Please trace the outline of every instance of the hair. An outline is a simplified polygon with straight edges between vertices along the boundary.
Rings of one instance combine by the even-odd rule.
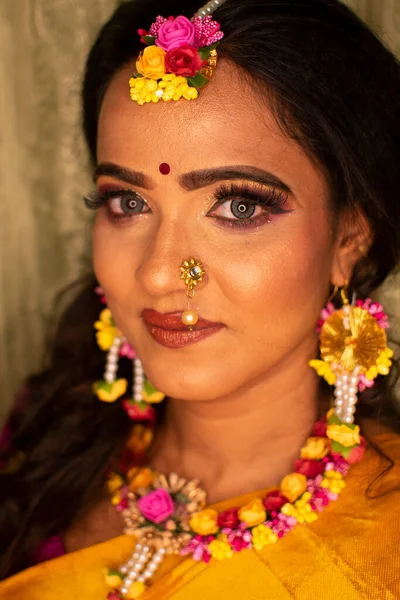
[[[398,168],[400,121],[400,69],[396,58],[350,10],[336,0],[229,0],[214,13],[226,34],[218,50],[221,58],[236,64],[253,84],[257,94],[268,103],[284,133],[294,139],[323,170],[329,186],[334,217],[346,214],[362,214],[371,229],[373,239],[367,255],[356,265],[350,286],[361,297],[369,296],[395,269],[400,259],[400,204],[397,197],[400,186],[400,172]],[[13,451],[25,454],[25,459],[17,472],[1,474],[0,487],[0,577],[6,577],[29,565],[35,546],[46,538],[66,531],[77,517],[92,505],[103,489],[103,474],[109,462],[123,447],[131,425],[120,404],[100,403],[92,393],[92,382],[102,377],[105,356],[96,346],[93,325],[102,306],[93,289],[96,283],[93,275],[78,284],[79,293],[61,318],[48,355],[45,370],[28,381],[26,406],[10,418]],[[114,75],[137,56],[142,46],[135,31],[153,22],[159,13],[192,16],[200,6],[192,0],[133,0],[121,4],[101,30],[88,56],[83,86],[83,127],[91,157],[96,162],[97,122],[104,95]],[[358,415],[390,420],[393,427],[399,426],[391,386],[396,376],[391,377],[380,378],[373,389],[360,394]]]

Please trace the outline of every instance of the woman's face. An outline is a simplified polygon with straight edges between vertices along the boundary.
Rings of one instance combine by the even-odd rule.
[[[106,192],[117,191],[98,212],[94,230],[94,267],[116,323],[135,348],[149,379],[167,395],[188,400],[215,399],[238,391],[251,383],[275,376],[287,365],[308,361],[316,351],[315,323],[327,296],[330,282],[337,278],[338,251],[335,246],[325,180],[322,174],[296,143],[283,135],[264,102],[254,94],[237,69],[221,60],[212,82],[205,87],[198,100],[139,106],[129,99],[129,67],[116,75],[105,96],[101,111],[98,134],[98,189],[102,198]],[[192,257],[201,261],[206,272],[205,281],[198,286],[191,305],[203,319],[223,325],[199,341],[170,348],[153,337],[147,308],[162,314],[184,311],[187,307],[185,282],[179,277],[182,261]],[[169,175],[159,172],[162,162],[171,166]]]

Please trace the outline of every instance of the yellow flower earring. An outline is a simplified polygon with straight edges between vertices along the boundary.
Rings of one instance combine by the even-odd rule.
[[[127,358],[133,361],[133,382],[132,397],[127,396],[123,400],[123,406],[130,419],[137,421],[145,421],[153,423],[155,419],[155,412],[151,405],[161,402],[165,398],[164,394],[156,389],[145,376],[142,365],[133,348],[127,341],[114,322],[109,308],[104,308],[100,314],[99,320],[95,322],[97,344],[103,351],[107,351],[106,366],[103,379],[93,384],[93,391],[100,400],[107,403],[114,402],[126,394],[128,387],[128,381],[124,378],[117,378],[119,358]],[[96,288],[96,293],[100,295],[102,302],[107,303],[101,288]]]
[[[347,284],[340,292],[343,307],[336,309],[330,301],[322,312],[318,327],[320,335],[320,348],[321,360],[313,360],[308,364],[331,385],[335,385],[334,396],[334,414],[340,422],[351,425],[354,421],[355,406],[357,402],[357,393],[373,386],[377,375],[387,375],[390,369],[393,352],[387,345],[386,330],[389,326],[387,316],[384,312],[381,304],[374,302],[369,298],[357,301],[354,294],[351,304],[347,298]],[[334,296],[339,290],[335,287]]]

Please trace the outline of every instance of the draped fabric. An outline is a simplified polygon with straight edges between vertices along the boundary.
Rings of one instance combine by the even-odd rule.
[[[346,480],[347,485],[338,499],[330,504],[313,523],[298,525],[281,540],[260,550],[244,550],[221,562],[197,563],[190,558],[169,555],[158,572],[152,585],[142,600],[272,600],[395,600],[400,598],[400,521],[398,517],[400,462],[400,436],[393,434],[375,435],[374,441],[396,463],[390,472],[367,491],[368,487],[383,470],[382,460],[372,449],[368,449],[362,461],[353,466]],[[116,568],[127,560],[133,550],[134,539],[122,536],[41,564],[0,583],[0,599],[5,600],[105,600],[107,593],[103,572],[107,568]],[[219,511],[244,505],[256,497],[262,497],[264,491],[225,501],[214,507]]]
[[[88,261],[90,231],[89,218],[82,207],[81,196],[91,187],[88,159],[80,128],[80,87],[85,57],[99,27],[110,15],[116,4],[116,0],[16,0],[0,0],[0,335],[0,417],[5,414],[15,391],[24,377],[40,366],[47,320],[51,311],[53,298],[58,290],[79,275]],[[349,4],[374,26],[400,54],[400,0],[349,0]],[[390,313],[400,303],[399,285],[388,285],[383,298]]]

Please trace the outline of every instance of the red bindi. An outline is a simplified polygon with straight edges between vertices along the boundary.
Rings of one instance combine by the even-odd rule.
[[[162,163],[161,165],[160,163],[159,169],[160,173],[164,175],[168,175],[169,174],[171,169],[169,165],[166,163]]]

